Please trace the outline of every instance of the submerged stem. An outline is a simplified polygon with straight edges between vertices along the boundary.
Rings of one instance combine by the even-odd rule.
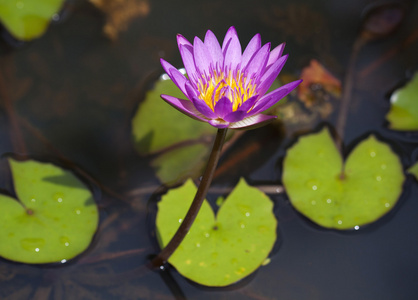
[[[159,267],[163,265],[179,246],[190,229],[199,211],[207,193],[210,185],[212,181],[213,175],[217,165],[225,138],[227,130],[226,128],[224,129],[218,129],[212,150],[205,171],[193,201],[183,221],[175,234],[166,246],[156,257],[152,259],[151,263],[153,267]]]

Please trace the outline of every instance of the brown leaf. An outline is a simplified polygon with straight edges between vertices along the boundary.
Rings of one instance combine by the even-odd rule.
[[[336,97],[341,97],[341,82],[336,78],[329,72],[316,60],[312,59],[309,66],[304,68],[302,71],[301,78],[303,81],[298,88],[298,97],[304,102],[307,107],[311,107],[318,102],[325,100],[327,100],[328,94],[330,94]]]

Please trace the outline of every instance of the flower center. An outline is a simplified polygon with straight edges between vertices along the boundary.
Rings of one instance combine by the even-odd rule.
[[[205,101],[205,102],[214,112],[214,107],[221,97],[227,97],[233,104],[233,111],[235,111],[248,99],[256,94],[256,85],[254,82],[253,78],[248,78],[244,73],[239,70],[235,72],[229,71],[228,72],[213,70],[209,76],[203,75],[198,82],[199,98]]]

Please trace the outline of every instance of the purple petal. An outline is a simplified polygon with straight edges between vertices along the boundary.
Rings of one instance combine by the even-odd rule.
[[[232,36],[224,51],[224,68],[228,71],[234,71],[236,68],[241,62],[241,57],[242,55],[241,50],[241,46],[239,40],[237,36]]]
[[[189,99],[193,99],[193,98],[198,96],[199,92],[194,88],[190,82],[191,81],[187,81],[185,84],[186,96],[188,96]]]
[[[267,109],[276,104],[276,103],[287,95],[299,85],[302,81],[303,80],[296,80],[298,81],[291,82],[275,90],[264,96],[259,100],[254,108],[251,112],[256,114],[261,112]]]
[[[236,122],[241,120],[249,116],[254,114],[252,111],[248,112],[248,111],[254,104],[257,100],[258,99],[258,95],[257,95],[248,99],[235,111],[223,117],[224,120],[233,123],[231,122]]]
[[[266,68],[270,67],[270,66],[274,63],[281,57],[284,50],[286,44],[284,42],[273,49],[270,53],[270,55],[267,64]]]
[[[246,69],[247,72],[247,76],[251,78],[254,76],[252,75],[256,76],[262,72],[263,72],[267,63],[267,60],[269,56],[270,44],[271,43],[268,43],[261,48],[260,48],[258,52],[254,55],[252,59],[250,60]]]
[[[201,74],[205,74],[208,76],[210,73],[210,67],[211,63],[213,65],[212,57],[210,53],[207,49],[204,43],[197,37],[195,37],[194,42],[193,51],[195,64],[197,69],[199,70]]]
[[[229,125],[229,128],[234,129],[252,129],[260,127],[265,125],[273,121],[277,118],[277,116],[273,116],[260,114],[258,114],[246,118],[240,121],[233,123]]]
[[[286,55],[279,58],[263,75],[260,80],[261,84],[258,88],[258,92],[261,96],[262,95],[269,89],[271,85],[278,75],[285,64],[288,57],[288,55]]]
[[[261,38],[260,34],[256,34],[250,41],[247,46],[243,53],[242,58],[241,65],[242,69],[244,69],[255,53],[260,49],[261,45]]]
[[[224,116],[231,113],[233,108],[232,106],[233,104],[228,97],[222,97],[216,104],[214,108],[215,114],[219,117],[223,119]]]
[[[228,114],[223,117],[224,120],[231,123],[233,122],[237,122],[243,120],[247,115],[248,114],[244,111],[235,111]]]
[[[229,127],[229,123],[222,120],[214,119],[213,120],[209,120],[208,123],[213,126],[220,129]]]
[[[195,108],[204,116],[209,119],[216,119],[217,117],[217,116],[212,110],[205,102],[205,101],[200,99],[196,97],[195,97],[191,99],[191,100]]]
[[[193,47],[191,46],[185,45],[181,45],[179,49],[180,51],[180,55],[181,55],[186,72],[190,80],[191,80],[196,83],[197,77],[197,72],[194,60],[193,53]]]
[[[180,48],[180,47],[185,45],[187,46],[191,46],[192,48],[192,44],[185,38],[181,34],[177,34],[177,42],[179,50]]]
[[[222,48],[222,52],[225,53],[225,50],[233,36],[238,37],[237,33],[234,27],[232,25],[228,30],[223,41]]]
[[[166,72],[179,89],[187,96],[187,93],[185,87],[186,82],[188,82],[187,78],[182,74],[174,67],[169,63],[162,59],[160,59],[161,64]]]
[[[252,108],[254,104],[257,100],[259,97],[259,95],[255,95],[246,100],[240,107],[238,107],[237,111],[249,112],[247,111]]]
[[[164,100],[169,104],[181,112],[196,120],[202,121],[206,122],[207,121],[195,108],[191,101],[177,98],[172,96],[162,94],[161,97]]]
[[[220,45],[216,37],[212,31],[208,30],[205,36],[204,43],[206,45],[207,49],[211,55],[214,65],[213,67],[216,68],[216,67],[221,68],[223,67],[223,59],[224,59]]]

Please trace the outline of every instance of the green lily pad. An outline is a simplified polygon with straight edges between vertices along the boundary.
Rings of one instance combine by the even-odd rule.
[[[300,138],[298,142],[289,149],[284,160],[283,171],[283,182],[291,202],[296,209],[314,222],[324,227],[340,229],[358,228],[362,225],[375,221],[392,209],[396,203],[402,191],[402,185],[405,179],[399,158],[394,154],[388,145],[379,141],[372,135],[358,144],[348,157],[344,168],[342,159],[327,129],[324,129],[318,133],[308,135]],[[341,175],[343,167],[346,171]]]
[[[239,183],[221,206],[216,218],[210,206],[205,200],[189,233],[168,261],[185,277],[200,284],[208,286],[226,286],[232,284],[254,272],[265,260],[275,243],[277,222],[272,211],[273,204],[267,196],[257,189],[249,186],[242,178]],[[188,180],[183,186],[169,191],[158,204],[158,210],[156,222],[160,246],[165,246],[175,233],[186,214],[197,190],[192,181]]]
[[[413,175],[416,179],[417,181],[418,179],[418,160],[416,163],[409,168],[408,168],[407,172]]]
[[[64,262],[78,255],[88,247],[98,226],[98,210],[92,195],[88,188],[70,172],[48,163],[41,163],[33,160],[21,161],[9,159],[16,193],[19,201],[5,195],[0,195],[0,256],[10,260],[27,263],[41,263]]]
[[[136,149],[142,155],[152,154],[163,150],[174,145],[188,141],[202,139],[206,136],[213,138],[216,133],[216,129],[206,123],[197,121],[181,113],[161,99],[160,94],[166,94],[184,99],[185,97],[176,85],[170,80],[159,79],[155,84],[154,89],[147,92],[145,99],[140,105],[132,121],[132,128]]]
[[[415,74],[411,81],[405,86],[397,90],[392,94],[390,99],[391,105],[390,110],[386,117],[390,124],[389,128],[396,130],[403,130],[407,131],[412,130],[418,130],[418,73]]]
[[[31,0],[0,0],[0,19],[3,24],[10,32],[13,36],[20,40],[30,40],[41,36],[45,31],[51,19],[61,8],[63,0],[39,0],[35,1]]]

